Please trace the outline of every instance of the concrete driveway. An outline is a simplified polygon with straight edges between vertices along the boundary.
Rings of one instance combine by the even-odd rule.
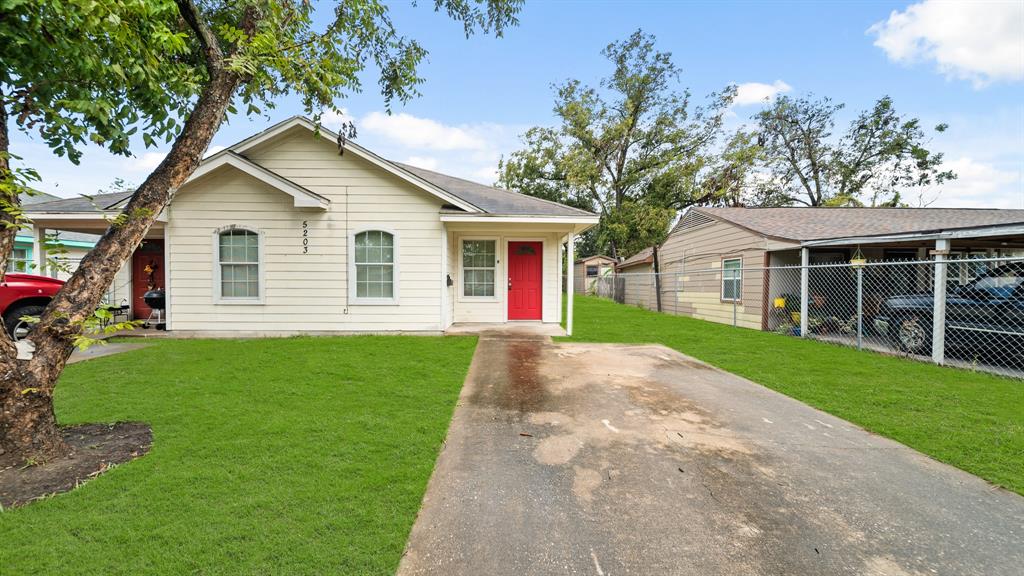
[[[486,335],[481,340],[448,435],[398,572],[402,575],[650,574],[735,575],[744,574],[1019,575],[1024,564],[1024,498],[762,387],[659,346],[554,344],[544,338]]]

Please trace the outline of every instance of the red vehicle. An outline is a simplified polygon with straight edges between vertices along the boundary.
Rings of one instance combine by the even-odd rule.
[[[19,340],[27,335],[31,325],[20,319],[25,316],[39,316],[53,297],[63,285],[65,281],[43,276],[18,273],[7,273],[0,284],[0,310],[6,330],[15,340]]]

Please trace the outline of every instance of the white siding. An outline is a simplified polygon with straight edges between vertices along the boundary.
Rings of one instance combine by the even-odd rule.
[[[229,167],[180,189],[168,213],[167,236],[173,272],[168,289],[172,330],[286,332],[301,331],[440,331],[440,282],[442,226],[438,216],[442,201],[351,155],[339,156],[333,142],[316,138],[302,129],[246,153],[253,161],[331,200],[328,211],[295,208],[291,197]],[[264,297],[263,304],[215,303],[213,238],[216,230],[229,225],[245,226],[262,232]],[[348,233],[370,229],[386,229],[397,233],[399,273],[397,305],[358,305],[348,301]],[[303,254],[303,221],[308,225],[308,252]]]
[[[557,230],[552,227],[531,226],[497,228],[485,225],[455,225],[449,224],[450,258],[449,272],[454,283],[451,292],[453,318],[455,322],[476,323],[498,323],[507,321],[507,246],[509,241],[543,241],[542,272],[542,323],[556,323],[560,322],[559,277],[560,271],[559,244],[569,229]],[[465,238],[485,238],[497,240],[498,260],[495,283],[495,299],[488,302],[462,296],[461,243]]]

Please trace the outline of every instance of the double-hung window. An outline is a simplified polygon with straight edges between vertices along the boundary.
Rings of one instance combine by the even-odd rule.
[[[219,291],[221,301],[257,302],[261,299],[260,274],[260,238],[258,233],[244,228],[232,228],[221,232],[217,236],[218,245]]]
[[[14,248],[8,261],[7,266],[7,272],[28,272],[30,265],[29,253],[27,248]]]
[[[392,303],[398,298],[395,282],[396,243],[394,234],[379,230],[367,230],[354,235],[355,256],[354,260],[355,276],[355,302]]]
[[[491,298],[495,297],[496,259],[496,240],[462,240],[463,297],[476,297]]]
[[[722,261],[722,277],[721,300],[733,302],[741,300],[742,290],[742,258],[736,258],[734,259],[727,259]]]

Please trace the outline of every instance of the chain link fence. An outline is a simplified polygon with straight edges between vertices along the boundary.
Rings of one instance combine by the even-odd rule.
[[[747,328],[812,339],[926,361],[1024,378],[1024,256],[946,260],[814,264],[807,266],[757,267],[721,266],[675,273],[630,273],[588,278],[581,292],[607,298],[623,304]]]

